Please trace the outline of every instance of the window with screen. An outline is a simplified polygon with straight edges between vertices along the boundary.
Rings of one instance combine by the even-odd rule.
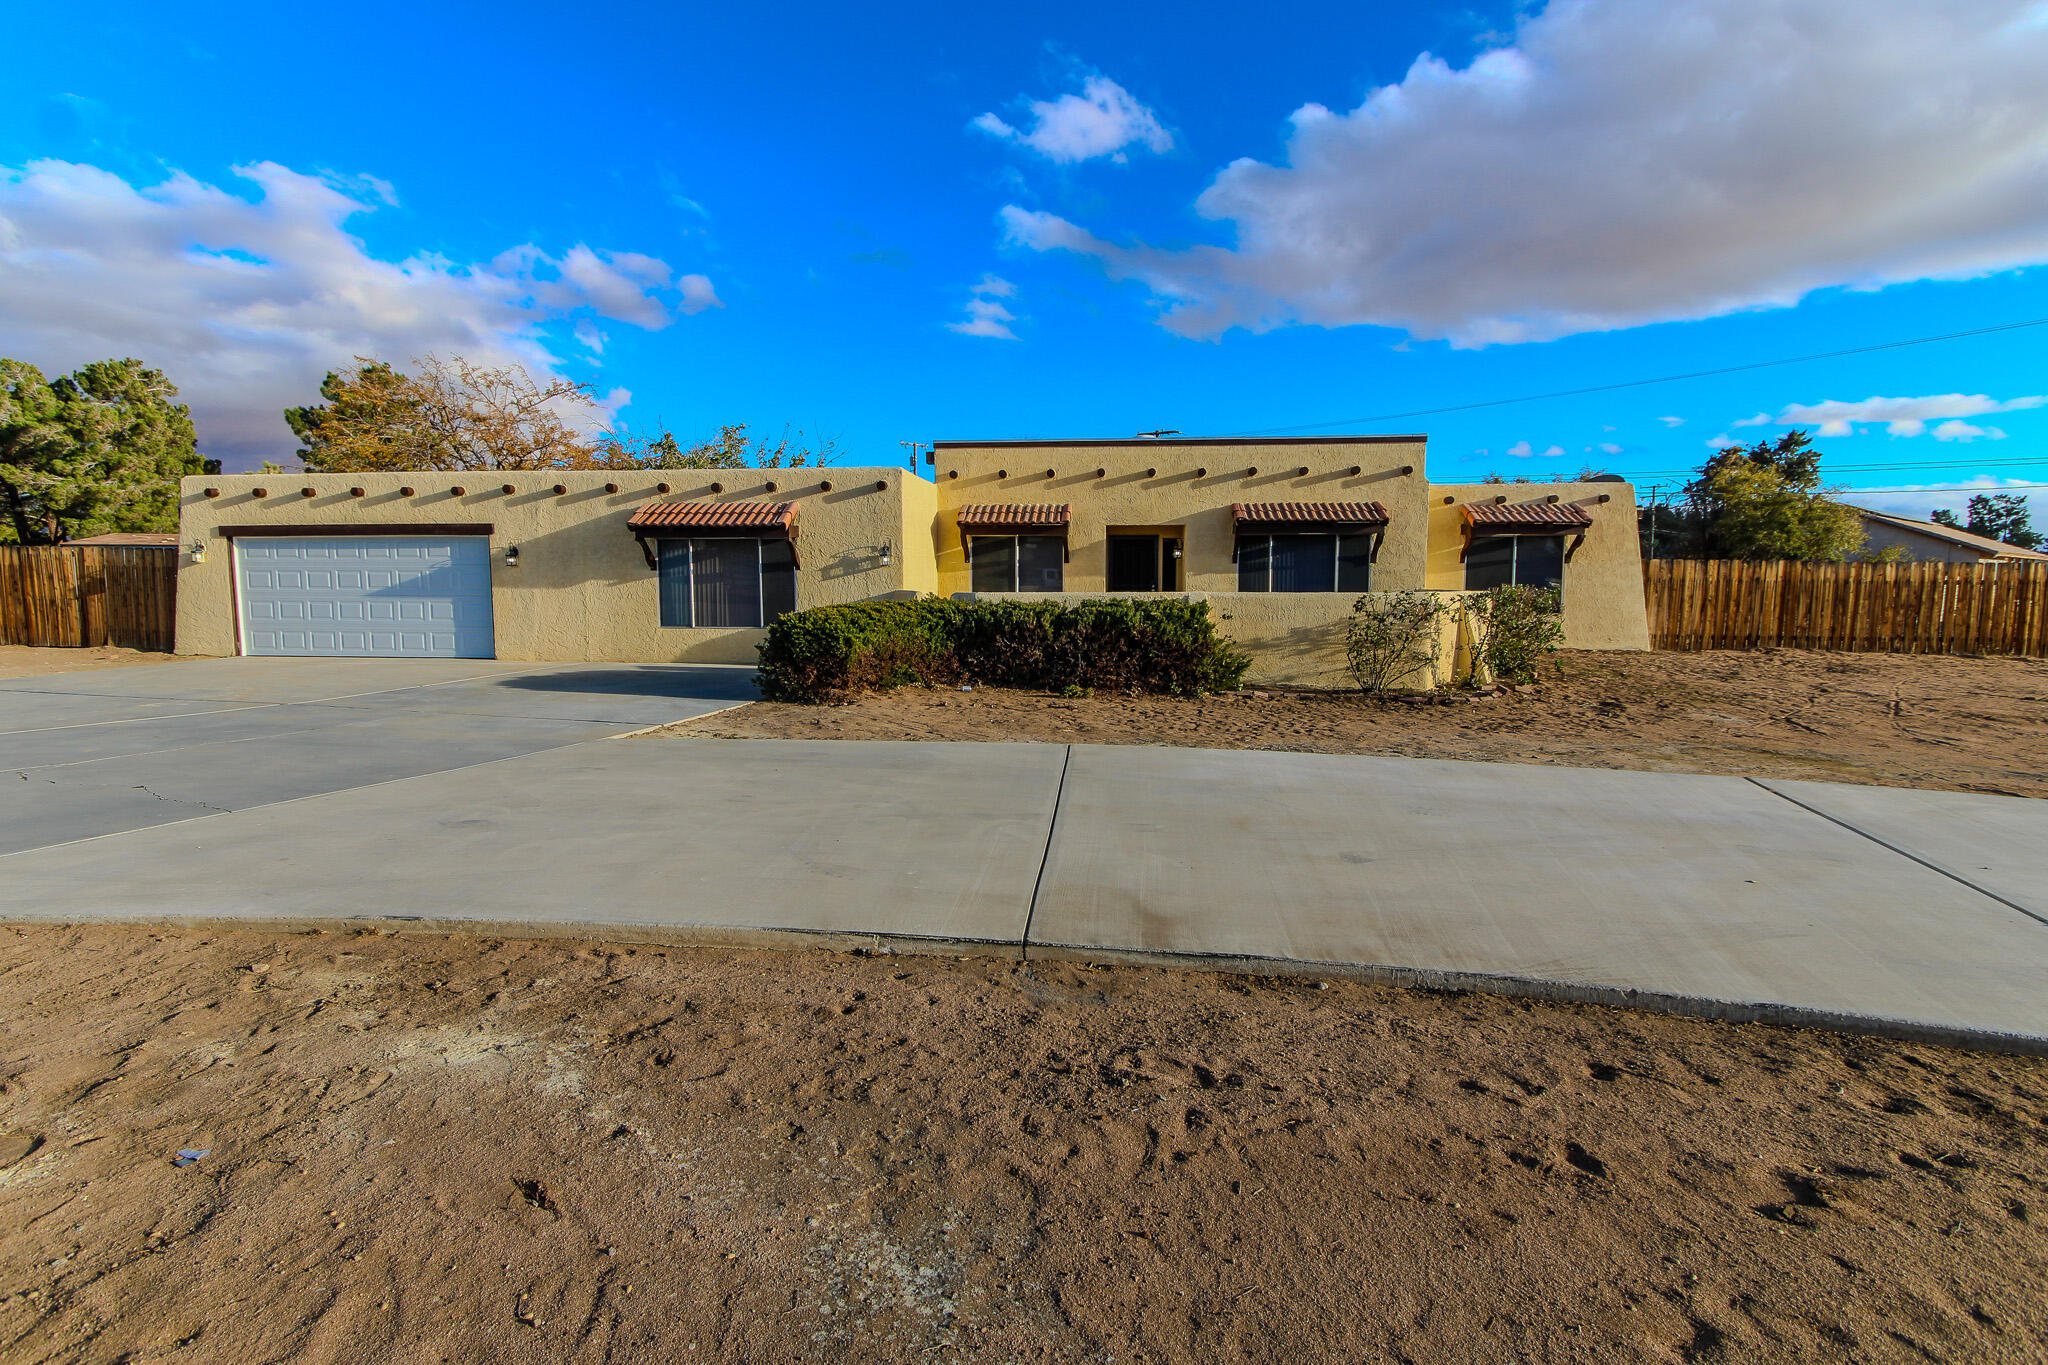
[[[972,590],[976,592],[1062,592],[1066,544],[1062,536],[974,536],[969,539]]]
[[[1465,563],[1465,585],[1468,590],[1481,590],[1512,584],[1546,587],[1561,587],[1564,563],[1564,537],[1545,535],[1512,535],[1475,537],[1467,551]]]
[[[1237,538],[1238,591],[1275,592],[1369,592],[1374,534],[1282,533],[1240,533]]]
[[[664,627],[760,627],[794,610],[796,605],[796,570],[792,543],[781,538],[710,537],[659,541],[658,570],[660,624]]]

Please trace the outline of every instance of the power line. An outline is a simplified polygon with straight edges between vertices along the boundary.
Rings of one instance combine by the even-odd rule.
[[[1283,435],[1460,412],[1711,377],[1825,359],[1844,357],[2033,327],[2048,324],[2048,317],[1956,332],[1687,373],[1427,409],[1398,412],[1315,423],[1224,433],[1228,437]]]

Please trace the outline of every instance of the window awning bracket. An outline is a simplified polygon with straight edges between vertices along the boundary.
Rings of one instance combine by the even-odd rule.
[[[1577,550],[1586,541],[1586,532],[1581,532],[1572,538],[1566,548],[1563,558],[1564,563],[1569,564]]]

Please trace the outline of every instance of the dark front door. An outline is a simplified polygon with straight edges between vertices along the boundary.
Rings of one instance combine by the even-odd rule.
[[[1110,535],[1108,539],[1108,590],[1114,592],[1157,592],[1160,587],[1160,552],[1159,537],[1155,535]]]

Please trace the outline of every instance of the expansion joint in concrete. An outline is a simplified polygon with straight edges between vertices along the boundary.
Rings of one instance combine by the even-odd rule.
[[[1828,812],[1777,789],[1761,779],[1750,777],[1744,780],[1840,827],[1997,902],[2035,922],[2048,926],[2048,917],[1983,886],[1939,864],[1917,855]]]
[[[1064,787],[1073,752],[1073,745],[1064,746],[1062,766],[1056,789],[1055,800],[1048,826],[1046,838],[1027,911],[1025,923],[1019,941],[1020,960],[1028,960],[1031,930],[1045,879],[1058,823],[1063,809]]]

